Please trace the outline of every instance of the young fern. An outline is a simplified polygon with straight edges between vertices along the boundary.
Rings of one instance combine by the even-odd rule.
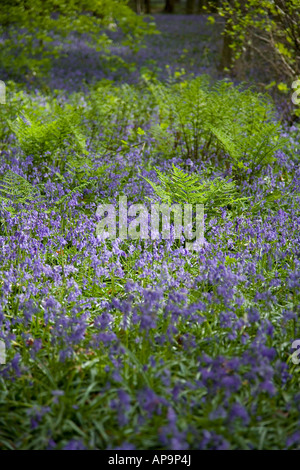
[[[211,137],[212,135],[216,140],[218,144],[223,150],[223,151],[231,157],[234,162],[237,162],[241,164],[240,158],[241,156],[241,152],[237,147],[231,134],[221,129],[208,124],[207,127],[211,133]]]
[[[45,202],[45,198],[41,194],[39,189],[31,184],[23,177],[9,170],[3,177],[0,183],[0,203],[2,203],[3,208],[13,214],[13,215],[17,213],[16,205],[23,204],[22,212],[28,212],[27,207],[36,208]],[[77,186],[63,196],[58,200],[54,202],[54,208],[48,210],[44,210],[45,213],[49,213],[57,208],[61,208],[65,202],[77,192],[80,192],[95,182],[92,180],[88,180]]]
[[[178,151],[183,152],[186,158],[207,160],[213,156],[227,165],[231,163],[234,171],[238,177],[242,176],[241,169],[259,172],[261,166],[271,163],[275,158],[275,152],[286,145],[287,140],[280,137],[280,126],[276,123],[274,107],[268,98],[250,89],[245,90],[241,87],[236,87],[226,80],[218,82],[210,86],[208,78],[204,76],[196,79],[167,86],[159,84],[149,85],[150,92],[154,95],[157,103],[159,120],[159,125],[155,124],[150,127],[150,135],[155,138],[157,150],[162,151],[165,156],[174,155]]]
[[[159,169],[155,168],[158,178],[161,184],[159,185],[146,178],[144,178],[152,187],[163,203],[170,205],[174,203],[204,204],[206,215],[211,216],[217,214],[220,207],[230,206],[248,198],[241,198],[237,197],[237,192],[235,184],[229,177],[222,179],[218,177],[213,180],[205,180],[201,181],[199,175],[194,174],[190,175],[173,165],[171,174],[163,174]]]
[[[30,118],[27,114],[23,113],[14,122],[9,121],[10,128],[16,135],[20,146],[26,155],[32,155],[36,158],[42,157],[46,151],[52,153],[61,148],[65,147],[67,142],[72,143],[72,148],[83,153],[86,153],[85,146],[85,140],[76,127],[76,122],[78,121],[78,117],[73,112],[70,116],[60,115],[57,119],[44,123],[40,123]]]
[[[28,205],[29,204],[35,206],[42,203],[43,199],[38,188],[29,183],[26,179],[19,175],[9,170],[3,177],[0,183],[0,202],[4,203],[4,208],[13,214],[17,213],[15,205],[18,204]]]

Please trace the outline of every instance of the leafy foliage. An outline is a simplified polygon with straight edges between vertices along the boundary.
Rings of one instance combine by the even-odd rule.
[[[69,116],[62,114],[56,119],[45,123],[40,123],[29,118],[29,116],[24,113],[13,122],[10,122],[10,126],[13,132],[15,132],[21,148],[26,155],[32,155],[36,158],[42,158],[47,151],[51,154],[57,150],[66,147],[66,145],[72,145],[75,150],[85,153],[85,140],[76,126],[76,119],[78,123],[78,113],[74,113]]]
[[[146,23],[127,6],[124,0],[86,0],[62,2],[54,0],[21,0],[7,1],[3,0],[0,15],[0,34],[4,39],[1,49],[1,64],[14,73],[28,73],[36,75],[49,70],[51,58],[56,57],[63,52],[63,44],[56,40],[61,39],[67,42],[73,41],[69,36],[76,31],[76,36],[81,37],[92,47],[99,51],[108,53],[110,46],[113,42],[106,31],[119,29],[123,32],[122,44],[137,50],[141,40],[145,35],[154,32],[153,26]]]
[[[299,365],[294,362],[293,341],[300,336],[299,231],[299,128],[285,129],[286,145],[271,102],[251,89],[236,87],[225,80],[212,84],[206,77],[162,83],[153,77],[142,77],[138,84],[119,86],[106,80],[69,95],[58,90],[43,92],[21,91],[10,82],[7,107],[1,109],[1,173],[0,338],[6,345],[6,364],[0,364],[0,449],[282,449],[299,447]],[[96,231],[98,203],[112,204],[116,208],[120,195],[128,197],[128,228],[139,219],[129,220],[131,205],[144,203],[146,198],[160,197],[165,203],[205,203],[207,241],[198,252],[189,251],[179,238],[175,243],[158,239],[98,240]]]
[[[30,211],[34,208],[36,208],[44,201],[39,188],[34,186],[21,176],[9,170],[3,177],[0,182],[0,201],[4,210],[9,212],[13,215],[17,214],[20,210],[22,206],[22,212],[26,212]]]
[[[250,49],[257,55],[262,57],[266,65],[271,67],[277,76],[285,78],[294,78],[298,76],[300,72],[300,44],[299,40],[300,34],[300,4],[299,0],[250,0],[245,1],[235,0],[231,1],[222,1],[218,9],[219,15],[226,20],[225,34],[230,40],[230,47],[232,51],[232,65],[244,54]]]
[[[159,180],[161,184],[157,185],[147,178],[144,178],[152,187],[161,200],[169,205],[173,203],[204,204],[206,213],[210,216],[218,212],[218,208],[226,206],[230,206],[248,198],[238,198],[235,183],[228,177],[223,179],[219,177],[212,180],[201,180],[200,176],[196,174],[186,174],[182,169],[178,168],[173,164],[171,174],[164,174],[157,168],[155,169]]]
[[[32,203],[36,198],[39,194],[39,190],[31,185],[26,179],[19,175],[9,170],[3,177],[1,184],[1,200],[5,199],[13,203]]]
[[[217,83],[210,88],[208,78],[204,76],[193,80],[165,87],[158,83],[149,85],[159,107],[160,125],[158,134],[157,129],[157,124],[151,128],[152,135],[158,138],[159,143],[165,138],[170,146],[173,142],[173,149],[169,147],[170,156],[174,155],[175,149],[182,148],[185,152],[186,157],[195,160],[201,155],[204,160],[215,155],[222,161],[228,159],[238,173],[242,169],[254,171],[260,171],[258,165],[263,165],[271,163],[277,150],[285,146],[286,140],[280,136],[280,127],[274,117],[274,108],[266,96],[254,92],[250,89],[244,90],[225,80]]]

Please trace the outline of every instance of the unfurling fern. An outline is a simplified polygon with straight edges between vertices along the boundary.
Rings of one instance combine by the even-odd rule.
[[[206,215],[213,215],[218,212],[218,208],[226,206],[231,206],[238,202],[248,199],[237,197],[237,190],[233,181],[229,181],[229,177],[224,179],[216,178],[213,180],[200,180],[200,176],[195,174],[190,175],[173,165],[171,174],[163,174],[159,169],[155,168],[157,175],[161,185],[154,183],[147,178],[144,178],[152,187],[163,203],[170,205],[174,203],[204,204]]]

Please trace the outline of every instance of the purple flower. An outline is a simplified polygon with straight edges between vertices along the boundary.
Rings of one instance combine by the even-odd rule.
[[[289,436],[286,442],[286,446],[289,447],[291,447],[297,444],[297,448],[299,448],[300,444],[300,431],[297,431],[290,436]]]
[[[62,450],[86,450],[86,448],[82,442],[82,441],[74,439],[72,439],[64,446]]]
[[[246,427],[249,423],[250,419],[247,411],[241,404],[237,403],[235,403],[231,408],[229,416],[230,421],[232,421],[239,418]]]

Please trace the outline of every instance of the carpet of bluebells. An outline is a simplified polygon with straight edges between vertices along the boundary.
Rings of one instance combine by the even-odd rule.
[[[147,48],[137,53],[135,68],[124,70],[123,83],[120,69],[114,74],[101,69],[98,61],[74,41],[70,54],[55,66],[47,86],[36,88],[31,84],[27,89],[9,79],[7,83],[7,104],[1,107],[0,175],[4,182],[1,187],[0,263],[0,338],[6,345],[6,363],[0,366],[0,449],[296,449],[300,447],[300,368],[292,358],[292,342],[300,338],[300,205],[299,126],[280,123],[278,138],[285,142],[268,163],[249,166],[246,158],[238,167],[229,159],[225,147],[210,146],[199,137],[199,149],[185,145],[183,133],[172,134],[167,125],[167,111],[148,90],[185,85],[195,76],[213,73],[218,46],[203,18],[156,15],[156,21],[163,35],[153,37]],[[165,175],[171,172],[173,165],[201,178],[232,178],[242,202],[217,208],[212,216],[205,213],[205,242],[199,251],[186,250],[184,240],[101,240],[97,235],[97,206],[102,203],[118,204],[119,195],[127,195],[129,204],[160,201],[146,178],[158,183],[156,167]]]

